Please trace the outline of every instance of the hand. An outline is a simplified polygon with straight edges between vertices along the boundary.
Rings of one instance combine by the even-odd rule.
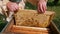
[[[9,1],[6,5],[9,11],[15,11],[19,9],[19,7],[17,3],[10,2]]]
[[[38,13],[45,13],[45,12],[47,8],[46,6],[47,2],[43,0],[40,0],[38,3]]]

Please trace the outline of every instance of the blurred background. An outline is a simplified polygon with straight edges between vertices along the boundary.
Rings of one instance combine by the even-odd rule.
[[[53,21],[56,25],[59,30],[60,30],[60,0],[48,0],[47,6],[47,10],[50,11],[54,11],[55,12],[55,16],[53,20]],[[36,10],[37,8],[37,7],[27,2],[26,5],[25,9],[31,9]],[[2,28],[5,28],[3,27],[7,24],[2,22],[5,22],[1,19],[5,16],[0,16],[0,30],[1,32]]]

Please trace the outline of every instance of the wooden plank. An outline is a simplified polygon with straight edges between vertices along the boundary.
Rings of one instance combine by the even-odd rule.
[[[12,27],[14,23],[13,19],[11,22],[7,23],[7,24],[3,30],[2,29],[2,33],[10,32],[10,30]]]
[[[16,25],[14,25],[11,27],[11,29],[9,27],[10,31],[9,30],[6,30],[7,32],[5,32],[3,31],[4,33],[3,34],[42,34],[43,33],[43,34],[48,34],[49,31],[51,34],[59,34],[60,33],[57,29],[57,27],[54,25],[54,23],[52,23],[50,24],[50,28],[28,27],[27,26],[16,26]],[[1,32],[0,34],[2,34]],[[12,21],[11,21],[12,24]],[[8,28],[8,27],[6,29]],[[24,29],[22,30],[22,29]],[[47,31],[47,30],[49,30]],[[32,32],[30,33],[30,32]],[[50,29],[51,28],[51,29]],[[43,30],[44,30],[44,31]],[[28,33],[27,33],[28,32]],[[51,32],[52,32],[52,33]]]
[[[44,28],[32,27],[20,26],[16,26],[14,24],[11,30],[11,32],[20,33],[31,34],[49,34],[49,29],[48,28]]]
[[[50,27],[52,33],[55,34],[60,34],[60,32],[54,22],[51,22]]]

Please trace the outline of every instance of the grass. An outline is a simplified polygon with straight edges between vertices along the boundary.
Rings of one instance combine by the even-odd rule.
[[[3,20],[3,18],[6,18],[5,15],[0,14],[0,33],[2,29],[3,29],[7,22],[6,20]]]
[[[48,9],[46,10],[53,11],[56,13],[54,19],[53,20],[56,25],[60,31],[60,0],[55,6],[52,1],[53,0],[49,0],[48,3]]]

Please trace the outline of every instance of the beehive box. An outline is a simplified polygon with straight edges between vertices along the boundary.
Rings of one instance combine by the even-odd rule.
[[[51,32],[50,29],[51,28],[44,28],[36,27],[32,27],[22,26],[18,26],[14,25],[14,21],[12,20],[11,22],[6,25],[8,26],[4,28],[2,32],[3,33],[0,33],[1,34],[49,34]]]
[[[21,26],[12,25],[14,26],[12,27],[11,32],[13,32],[15,34],[49,34],[50,32],[49,28],[45,28],[33,27]]]
[[[53,22],[51,22],[50,27],[46,28],[34,27],[22,26],[20,26],[14,25],[14,20],[10,21],[12,22],[7,23],[7,24],[1,32],[0,34],[59,34],[59,32],[57,28],[56,29],[56,24],[55,26]]]
[[[39,13],[35,10],[19,10],[16,14],[15,12],[15,17],[16,25],[21,26],[25,26],[38,27],[48,27],[50,23],[51,19],[52,20],[54,13],[55,12],[47,11],[43,14],[37,14]]]

